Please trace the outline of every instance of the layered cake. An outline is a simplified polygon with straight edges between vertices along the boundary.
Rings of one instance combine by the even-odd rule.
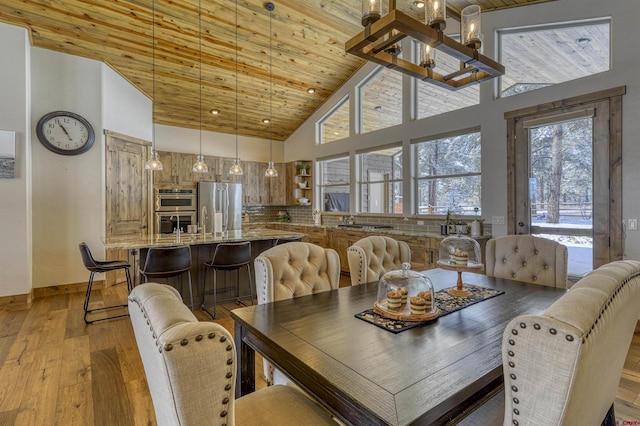
[[[430,292],[426,291],[422,291],[417,293],[417,297],[424,299],[426,302],[426,308],[430,310],[432,306],[432,296]]]
[[[402,301],[402,293],[398,290],[392,290],[387,293],[387,307],[390,309],[398,309],[401,307]]]
[[[414,315],[423,315],[426,313],[427,309],[427,304],[428,302],[424,298],[416,296],[414,296],[410,298],[410,306],[411,314]]]
[[[397,290],[402,294],[401,301],[402,304],[406,304],[407,302],[408,289],[405,287],[401,287]]]
[[[461,266],[467,266],[468,264],[469,257],[468,252],[458,249],[453,250],[455,251],[450,252],[450,258],[456,265]]]

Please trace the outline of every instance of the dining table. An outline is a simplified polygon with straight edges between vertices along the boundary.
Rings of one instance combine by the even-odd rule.
[[[506,324],[519,315],[542,313],[568,290],[487,276],[480,273],[464,273],[464,284],[498,290],[500,294],[397,333],[363,320],[356,315],[373,307],[378,295],[378,282],[346,287],[291,299],[232,310],[237,357],[236,397],[255,391],[255,352],[274,364],[298,386],[318,401],[345,424],[362,425],[411,425],[452,424],[503,388],[503,376],[501,347]],[[432,269],[420,273],[430,279],[436,291],[456,286],[458,275],[454,270]]]

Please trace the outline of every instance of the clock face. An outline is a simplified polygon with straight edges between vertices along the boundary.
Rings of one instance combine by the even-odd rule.
[[[95,139],[95,135],[92,127],[88,121],[79,115],[70,112],[58,111],[47,114],[40,119],[36,127],[36,133],[41,143],[48,149],[56,153],[64,155],[75,155],[83,153],[90,149]]]

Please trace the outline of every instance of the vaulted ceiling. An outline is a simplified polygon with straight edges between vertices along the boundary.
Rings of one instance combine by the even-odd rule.
[[[270,127],[261,120],[272,115],[271,135],[274,140],[285,140],[338,88],[363,64],[362,59],[344,53],[344,43],[362,29],[360,24],[361,0],[276,0],[271,19],[263,0],[236,0],[219,0],[125,0],[0,0],[0,21],[29,28],[33,46],[103,61],[154,100],[154,122],[161,124],[229,133],[236,133],[236,104],[239,134],[269,139]],[[447,5],[453,17],[469,4],[479,4],[484,11],[544,2],[549,0],[448,0]],[[422,21],[424,12],[408,0],[398,0],[398,8]],[[210,115],[210,109],[219,109],[220,115]],[[311,88],[317,90],[312,95],[306,92]]]

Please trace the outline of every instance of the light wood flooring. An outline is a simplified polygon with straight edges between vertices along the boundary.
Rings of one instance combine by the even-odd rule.
[[[154,412],[132,329],[128,318],[85,325],[83,321],[83,293],[38,298],[29,306],[0,306],[0,425],[156,425]],[[616,416],[620,423],[640,421],[640,335],[636,333],[628,354],[615,405]],[[92,305],[123,303],[126,299],[126,285],[117,285],[109,289],[94,291]],[[237,305],[231,304],[219,310],[220,319],[216,321],[232,331],[234,326],[227,310]],[[205,312],[197,311],[196,316],[201,320],[211,320]],[[263,382],[257,384],[258,388],[265,386]],[[261,372],[261,364],[255,370]]]

